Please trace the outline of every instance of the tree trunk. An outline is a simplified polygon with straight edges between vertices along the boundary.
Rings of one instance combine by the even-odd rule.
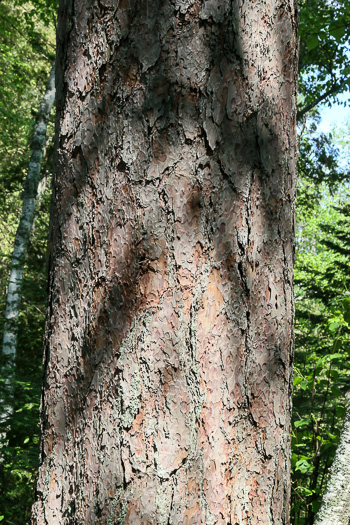
[[[31,146],[31,155],[24,187],[22,211],[18,228],[16,234],[13,253],[10,268],[10,273],[7,293],[2,350],[4,361],[2,368],[2,375],[5,379],[5,384],[11,395],[11,388],[17,350],[17,337],[18,319],[20,310],[21,294],[24,266],[34,219],[35,204],[38,190],[42,157],[46,140],[46,130],[55,97],[55,64],[53,64],[49,77],[45,93],[39,108],[36,119]],[[11,412],[11,406],[5,406],[0,421],[4,421]]]
[[[42,417],[41,456],[33,524],[289,524],[291,375],[293,303],[292,283],[296,146],[295,133],[297,59],[295,1],[169,0],[62,0],[59,13],[57,87],[57,153],[51,240],[51,260]]]
[[[350,517],[350,395],[348,392],[347,397],[348,403],[344,423],[336,453],[332,465],[331,472],[323,498],[321,507],[316,517],[315,525],[349,525]]]

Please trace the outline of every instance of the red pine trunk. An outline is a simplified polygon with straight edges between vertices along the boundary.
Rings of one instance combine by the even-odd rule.
[[[61,0],[59,19],[57,85],[58,89],[57,156],[52,221],[50,287],[42,413],[41,456],[33,524],[175,524],[289,524],[291,375],[293,304],[292,282],[296,148],[295,131],[297,55],[295,0],[255,0]]]

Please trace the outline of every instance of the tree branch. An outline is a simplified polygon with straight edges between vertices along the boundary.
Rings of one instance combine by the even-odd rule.
[[[297,112],[297,119],[299,119],[316,106],[321,102],[331,95],[336,93],[340,91],[345,84],[349,82],[348,78],[344,79],[340,83],[333,85],[333,87],[328,90],[315,100]]]

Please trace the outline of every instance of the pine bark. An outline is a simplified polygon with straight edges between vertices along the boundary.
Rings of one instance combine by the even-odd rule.
[[[51,239],[50,295],[47,322],[40,464],[33,524],[289,524],[291,372],[293,340],[293,302],[292,283],[296,146],[295,130],[297,65],[296,2],[225,0],[61,0],[58,33],[57,100],[57,153]]]
[[[20,309],[22,284],[24,267],[28,249],[29,242],[34,220],[35,206],[40,178],[41,163],[46,141],[47,126],[55,98],[55,63],[53,63],[49,76],[45,92],[37,113],[30,149],[31,153],[26,180],[24,185],[22,210],[19,224],[17,229],[11,261],[9,279],[6,298],[5,319],[2,346],[2,353],[4,360],[1,372],[8,390],[11,392],[12,378],[14,373],[17,350],[18,320]],[[2,422],[11,412],[11,406],[6,406],[0,418]]]
[[[332,464],[331,471],[320,509],[316,517],[315,525],[349,525],[350,517],[350,392],[347,395],[347,408],[342,431],[336,453]]]

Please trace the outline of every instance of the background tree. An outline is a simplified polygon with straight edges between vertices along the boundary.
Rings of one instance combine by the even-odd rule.
[[[35,116],[44,93],[55,50],[54,18],[55,6],[41,6],[36,2],[5,1],[0,2],[0,112],[1,116],[0,139],[0,279],[1,283],[0,298],[1,311],[5,314],[5,303],[10,264],[16,230],[21,213],[23,184],[27,173]],[[48,207],[50,195],[50,182],[36,207],[36,220],[25,268],[19,324],[18,352],[16,362],[16,374],[13,378],[14,397],[11,401],[13,413],[11,421],[2,421],[0,433],[4,441],[1,445],[0,486],[0,518],[7,524],[23,525],[29,522],[31,505],[34,497],[34,482],[37,463],[38,433],[38,411],[41,382],[42,338],[44,322],[46,295],[45,255],[47,239],[48,217]],[[53,148],[51,139],[44,155],[41,184],[42,191],[51,173],[51,155]],[[8,374],[2,376],[0,384],[1,414],[8,401],[4,387],[4,379],[8,380]],[[53,133],[52,122],[49,126],[49,136]],[[2,341],[3,316],[0,336]]]
[[[350,463],[349,459],[350,455],[350,417],[349,394],[347,396],[348,405],[344,419],[344,423],[336,453],[332,465],[331,473],[328,480],[326,489],[322,499],[322,503],[317,515],[316,521],[316,525],[328,525],[331,523],[338,525],[348,525],[350,518]]]
[[[13,390],[12,385],[17,354],[18,330],[18,321],[20,310],[21,295],[24,267],[27,255],[30,236],[33,228],[35,207],[39,187],[41,166],[46,140],[47,127],[55,98],[55,62],[53,62],[45,92],[38,111],[34,128],[30,151],[30,159],[26,179],[24,185],[22,211],[16,234],[10,268],[10,275],[7,290],[5,314],[5,322],[3,332],[2,356],[4,361],[2,368],[2,375],[8,388],[8,393],[12,398]],[[4,423],[12,413],[13,402],[6,405],[5,401],[3,413],[1,417]]]

